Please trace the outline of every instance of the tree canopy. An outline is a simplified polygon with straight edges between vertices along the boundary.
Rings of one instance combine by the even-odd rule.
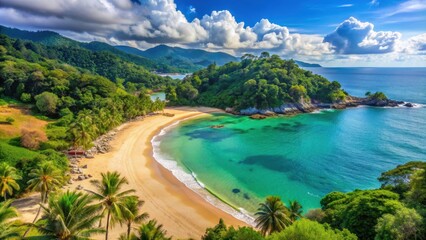
[[[328,102],[326,103],[343,101],[347,95],[341,88],[341,85],[336,81],[331,82],[321,76],[300,68],[293,60],[285,60],[281,59],[276,55],[271,56],[263,52],[260,58],[250,55],[244,55],[241,62],[232,62],[220,67],[214,64],[187,77],[175,87],[167,89],[167,98],[171,104],[178,105],[199,105],[217,107],[221,108],[232,107],[236,109],[242,109],[253,107],[260,109],[274,108],[280,106],[284,103],[304,103],[313,101]]]

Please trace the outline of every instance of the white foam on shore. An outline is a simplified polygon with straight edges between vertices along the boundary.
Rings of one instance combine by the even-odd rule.
[[[153,149],[153,156],[156,161],[172,173],[178,180],[184,184],[190,189],[214,206],[229,214],[238,219],[252,226],[255,226],[254,219],[246,210],[241,208],[238,211],[226,203],[209,193],[205,186],[202,182],[198,180],[196,174],[191,171],[191,173],[186,172],[172,157],[165,154],[161,152],[160,148],[161,140],[161,136],[164,136],[167,132],[169,130],[178,125],[181,121],[176,121],[161,130],[157,135],[153,137],[151,141]],[[182,120],[183,121],[190,118],[186,118]]]

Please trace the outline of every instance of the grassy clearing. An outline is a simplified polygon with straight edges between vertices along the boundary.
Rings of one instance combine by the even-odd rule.
[[[17,137],[19,137],[23,128],[38,130],[45,131],[46,126],[48,123],[47,121],[38,119],[32,115],[30,115],[30,111],[28,109],[21,107],[10,107],[5,105],[0,107],[0,122],[3,124],[0,124],[0,139],[7,139]],[[10,124],[6,123],[7,118],[12,118],[14,121]]]

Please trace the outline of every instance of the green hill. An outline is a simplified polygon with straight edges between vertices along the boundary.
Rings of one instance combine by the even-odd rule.
[[[37,32],[22,30],[14,28],[10,28],[0,25],[0,34],[3,34],[15,39],[28,40],[43,44],[49,46],[63,46],[78,47],[80,46],[80,42],[61,36],[60,34],[52,31],[37,31]]]
[[[303,103],[320,102],[325,103],[338,102],[345,99],[347,95],[342,89],[338,82],[331,82],[321,76],[300,68],[293,60],[285,60],[281,59],[276,55],[269,56],[266,52],[259,58],[252,55],[244,55],[241,62],[232,62],[220,67],[215,65],[211,65],[207,68],[194,73],[192,76],[186,78],[175,88],[169,88],[167,92],[167,96],[171,104],[180,105],[199,105],[217,107],[224,109],[230,107],[239,110],[250,108],[263,109],[272,109],[279,108],[287,103]]]
[[[295,60],[295,63],[301,67],[323,67],[319,64],[307,63],[305,62]]]
[[[229,62],[235,61],[239,61],[239,59],[229,54],[221,52],[209,52],[204,50],[196,49],[188,49],[176,47],[172,47],[165,45],[159,45],[144,51],[134,48],[126,46],[115,46],[119,49],[128,53],[133,54],[160,61],[173,66],[180,67],[187,65],[196,70],[198,70],[211,64],[215,63],[218,65],[223,65]]]
[[[36,31],[38,32],[22,30],[14,28],[9,28],[4,26],[0,26],[0,33],[16,39],[33,41],[50,47],[56,47],[56,51],[64,50],[65,51],[70,52],[68,48],[72,48],[76,54],[75,58],[78,59],[78,52],[84,49],[94,52],[106,52],[114,55],[124,61],[136,64],[145,68],[150,71],[163,72],[188,72],[187,68],[179,68],[171,66],[159,61],[149,59],[142,56],[138,56],[133,54],[129,54],[114,47],[106,43],[98,42],[97,41],[86,43],[73,40],[63,36],[58,33],[50,31]]]

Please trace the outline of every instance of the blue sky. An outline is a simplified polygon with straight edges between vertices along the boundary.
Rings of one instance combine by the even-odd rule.
[[[375,27],[383,31],[399,31],[408,37],[426,32],[426,8],[422,9],[424,10],[395,13],[406,1],[386,0],[377,0],[373,2],[368,0],[362,1],[340,1],[336,0],[322,1],[308,0],[302,1],[270,0],[266,1],[254,0],[217,0],[213,1],[191,0],[176,0],[177,8],[185,14],[188,19],[201,18],[215,10],[229,10],[235,17],[239,21],[243,21],[248,25],[252,26],[262,18],[267,18],[272,22],[280,25],[289,27],[293,32],[316,34],[325,34],[329,33],[335,29],[337,25],[351,16],[361,20],[374,23]],[[195,9],[195,12],[191,12],[190,9]]]
[[[117,45],[125,45],[145,49],[161,44],[212,51],[221,51],[240,56],[245,53],[258,54],[265,51],[288,58],[321,64],[325,66],[413,67],[426,66],[426,0],[402,0],[328,1],[300,0],[295,1],[273,0],[266,1],[254,0],[216,0],[212,1],[198,0],[53,0],[0,0],[0,24],[30,30],[52,30],[74,39],[82,41],[101,41]]]

